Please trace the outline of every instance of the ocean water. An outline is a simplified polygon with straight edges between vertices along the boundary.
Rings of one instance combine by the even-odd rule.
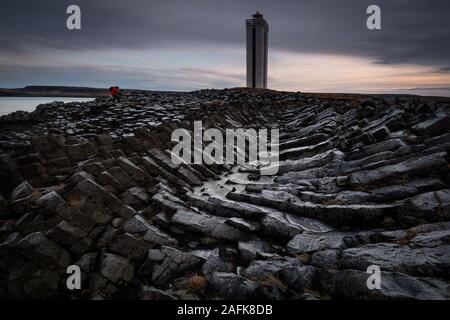
[[[94,98],[65,97],[0,97],[0,116],[14,112],[19,110],[31,112],[35,110],[38,105],[55,101],[61,101],[65,103],[72,102],[85,102],[94,100]]]

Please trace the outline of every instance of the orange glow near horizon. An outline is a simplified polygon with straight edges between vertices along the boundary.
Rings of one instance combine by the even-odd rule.
[[[66,70],[59,75],[69,81],[71,85],[104,87],[108,87],[112,79],[123,87],[156,90],[174,90],[187,91],[206,88],[245,87],[245,49],[236,47],[206,46],[199,46],[180,49],[168,48],[136,50],[113,49],[97,50],[81,50],[74,53],[63,50],[46,50],[46,54],[24,57],[16,56],[0,57],[0,65],[8,65],[12,70],[19,69],[24,74],[37,68],[50,72],[48,84],[56,84],[58,80],[50,73],[59,69]],[[450,95],[450,73],[436,72],[435,68],[417,65],[388,65],[378,64],[367,58],[335,55],[331,54],[294,53],[274,49],[269,52],[269,88],[278,90],[312,92],[385,93],[410,93],[428,95]],[[67,77],[77,71],[88,79]],[[13,70],[8,78],[14,79],[15,74]]]
[[[448,87],[450,83],[450,73],[437,73],[433,68],[415,65],[389,65],[377,64],[364,58],[332,55],[306,54],[299,54],[279,52],[274,52],[272,58],[269,80],[272,88],[282,90],[294,90],[321,92],[388,92],[394,90],[405,90],[418,87]]]

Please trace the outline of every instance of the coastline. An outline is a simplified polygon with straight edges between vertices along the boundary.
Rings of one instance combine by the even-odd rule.
[[[109,92],[107,88],[100,88],[78,87],[54,86],[27,86],[23,88],[0,88],[0,97],[92,97],[92,98],[109,96]]]

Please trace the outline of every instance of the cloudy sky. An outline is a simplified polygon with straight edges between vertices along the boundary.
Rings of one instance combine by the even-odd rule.
[[[103,87],[117,84],[123,87],[162,90],[188,90],[245,86],[245,20],[257,10],[261,11],[270,25],[269,42],[269,87],[274,89],[322,92],[399,92],[450,96],[450,0],[276,0],[127,0],[3,0],[0,15],[0,87],[21,87],[27,85],[69,85]],[[66,28],[66,8],[71,4],[80,5],[82,15],[82,30],[70,31]],[[366,25],[366,8],[372,4],[380,5],[382,12],[382,30],[367,30]]]

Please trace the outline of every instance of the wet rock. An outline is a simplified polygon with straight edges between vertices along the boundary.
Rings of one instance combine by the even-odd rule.
[[[83,230],[87,232],[91,231],[95,224],[95,221],[88,215],[80,211],[73,207],[68,204],[57,192],[53,191],[44,195],[36,200],[35,203],[38,206],[46,209],[48,215],[53,214],[57,215]]]
[[[111,220],[111,224],[114,228],[118,229],[121,229],[123,226],[125,222],[126,221],[122,218],[115,218]]]
[[[410,186],[399,185],[396,185],[392,186],[387,186],[371,190],[371,193],[375,194],[381,198],[376,202],[383,201],[388,202],[406,198],[414,195],[418,193],[418,189],[414,187]]]
[[[350,175],[350,185],[368,185],[386,179],[393,178],[402,174],[410,174],[419,171],[423,174],[434,169],[446,166],[447,162],[444,157],[446,153],[438,153],[420,158],[416,158],[407,160],[398,164],[386,166],[381,168],[368,171],[358,172]]]
[[[449,220],[450,216],[450,190],[441,190],[441,191],[425,193],[412,198],[408,199],[404,202],[400,211],[405,215],[410,216],[432,222],[443,220]]]
[[[125,234],[116,235],[112,237],[107,246],[109,251],[111,252],[127,258],[133,263],[135,262],[140,263],[144,260],[151,245],[145,241],[133,235],[125,233]]]
[[[367,284],[367,280],[370,275],[363,271],[345,270],[337,273],[335,277],[334,289],[332,294],[334,298],[378,300],[445,300],[449,298],[449,284],[440,280],[429,278],[417,278],[406,275],[402,273],[392,272],[381,272],[381,289],[373,290],[368,289]]]
[[[165,254],[160,250],[154,249],[150,249],[148,253],[148,259],[154,262],[162,262],[165,256]]]
[[[184,167],[180,167],[177,171],[177,176],[178,176],[186,182],[193,186],[199,186],[203,185],[203,182],[195,175],[186,168]]]
[[[150,176],[131,161],[128,159],[124,157],[119,157],[117,161],[121,168],[127,172],[131,177],[137,181],[144,182],[150,180],[151,180]]]
[[[122,202],[128,205],[135,207],[142,207],[149,203],[150,199],[149,195],[147,194],[143,188],[138,187],[134,187],[129,189],[120,195],[120,200],[121,198]]]
[[[185,195],[189,198],[189,203],[191,203],[200,209],[208,212],[214,215],[226,217],[246,217],[252,219],[261,219],[265,215],[264,211],[254,206],[247,204],[243,204],[221,199],[217,197],[208,197],[207,199],[203,197],[195,195],[189,192]]]
[[[110,173],[106,171],[105,171],[96,177],[97,181],[104,186],[112,186],[117,192],[121,192],[125,190],[125,188],[119,180],[114,176]]]
[[[233,273],[219,272],[214,272],[208,279],[208,290],[211,295],[224,299],[243,300],[251,298],[255,291],[257,287],[255,283],[237,275]]]
[[[18,170],[17,166],[15,162],[9,154],[0,154],[0,187],[2,192],[7,195],[18,185],[22,182],[22,175]]]
[[[440,114],[430,119],[420,123],[413,127],[412,129],[421,135],[435,135],[440,133],[447,129],[450,125],[450,120],[448,116],[444,114]]]
[[[139,141],[136,137],[132,136],[126,136],[125,138],[124,136],[121,142],[122,144],[122,149],[123,149],[125,153],[129,154],[135,152],[140,152],[142,151],[142,147]]]
[[[101,173],[105,172],[105,169],[102,164],[98,162],[93,162],[95,163],[89,163],[84,166],[84,170],[93,175],[96,177],[100,175]]]
[[[171,193],[169,192],[163,191],[155,194],[152,198],[153,203],[163,211],[168,213],[171,215],[175,213],[179,210],[183,210],[186,209],[186,204],[181,200],[175,196]]]
[[[124,205],[119,199],[102,187],[96,183],[89,179],[87,179],[77,184],[77,188],[85,195],[92,199],[95,203],[101,206],[107,206],[112,212],[117,214],[126,219],[130,218],[135,215],[134,210],[128,206]]]
[[[283,238],[290,238],[302,232],[311,225],[309,220],[305,218],[298,217],[290,214],[278,212],[274,212],[266,215],[262,221],[262,225],[265,233],[269,235],[276,236]]]
[[[140,299],[143,300],[177,300],[177,299],[172,293],[148,286],[144,286],[141,288],[140,295]]]
[[[77,184],[85,180],[95,180],[93,176],[87,172],[85,171],[81,171],[76,173],[71,177],[71,180],[73,184]]]
[[[168,234],[160,230],[156,227],[151,225],[149,225],[144,237],[145,240],[151,243],[157,244],[163,246],[177,246],[178,244],[178,240],[172,237]]]
[[[4,217],[8,214],[7,203],[7,201],[1,193],[0,191],[0,219]]]
[[[29,181],[32,186],[38,187],[42,186],[49,182],[50,178],[50,177],[46,169],[42,164],[38,163],[31,163],[33,164],[29,164],[21,166],[20,167],[20,172],[22,173],[23,177]]]
[[[69,246],[88,235],[86,232],[79,228],[70,224],[64,220],[57,225],[47,233],[47,236],[63,246]],[[88,244],[85,245],[88,246]]]
[[[107,253],[102,256],[100,267],[100,272],[105,278],[114,283],[119,283],[128,282],[132,280],[134,276],[134,267],[129,263],[128,259],[115,254]]]
[[[405,144],[402,140],[398,139],[389,140],[366,146],[359,148],[347,154],[347,159],[352,160],[358,159],[379,153],[389,151],[394,151],[400,148],[405,146]]]
[[[411,239],[410,243],[415,246],[424,247],[436,247],[448,244],[450,244],[450,230],[441,230],[437,231],[433,231],[428,233],[420,234]]]
[[[273,247],[268,243],[263,241],[259,241],[255,240],[256,241],[242,242],[242,241],[238,243],[238,248],[240,255],[240,257],[243,262],[248,263],[254,260],[258,257],[268,255],[268,256],[272,255],[275,251]]]
[[[24,198],[28,196],[32,193],[33,189],[31,185],[26,181],[16,187],[12,192],[10,197],[12,202],[13,201],[23,198]]]
[[[159,163],[167,170],[170,172],[176,171],[180,166],[179,164],[175,164],[169,156],[165,153],[158,149],[153,148],[148,151],[152,158],[153,158]]]
[[[150,225],[143,217],[139,215],[135,215],[134,217],[126,221],[123,226],[124,231],[125,231],[132,234],[145,234],[150,227]]]
[[[412,275],[448,278],[450,269],[450,255],[447,254],[450,252],[450,246],[446,245],[433,248],[412,248],[408,246],[403,246],[395,244],[382,243],[378,244],[371,244],[360,247],[347,249],[342,252],[342,256],[340,262],[342,268],[347,269],[353,269],[365,271],[369,265],[377,265],[384,271],[397,271]]]
[[[259,229],[259,224],[251,221],[236,217],[232,217],[234,218],[226,219],[225,223],[231,226],[241,230],[251,232],[258,231]]]
[[[114,144],[114,140],[111,136],[106,134],[101,134],[103,135],[97,135],[95,138],[96,142],[100,145],[107,146],[111,146]]]
[[[327,269],[329,268],[334,269],[338,269],[339,267],[339,254],[337,250],[325,250],[323,251],[319,251],[312,254],[310,264],[315,267],[320,268]]]
[[[161,251],[164,255],[164,260],[159,264],[155,265],[153,271],[152,275],[152,279],[153,283],[157,286],[162,286],[166,285],[169,281],[187,270],[194,267],[201,262],[201,259],[189,253],[178,250],[173,248],[167,247],[162,247]]]
[[[213,256],[208,257],[204,263],[202,269],[202,273],[206,275],[211,274],[215,272],[231,272],[235,271],[234,265],[231,263],[223,261],[221,257],[217,255],[213,255]]]
[[[79,260],[74,264],[78,266],[79,266],[81,270],[87,273],[93,272],[96,266],[97,260],[98,255],[97,252],[90,252],[81,256]]]
[[[317,234],[313,234],[305,233],[297,235],[287,244],[287,249],[291,252],[302,253],[306,253],[318,251],[323,250],[336,249],[340,250],[346,248],[345,237],[346,239],[347,235],[340,233],[330,232],[332,233]]]
[[[292,259],[285,259],[287,260],[273,261],[263,261],[257,260],[251,263],[249,267],[244,271],[243,276],[258,282],[266,280],[271,280],[276,279],[289,288],[297,292],[301,292],[307,288],[311,288],[315,275],[315,268],[308,266],[303,266],[298,260]]]
[[[152,158],[145,156],[142,159],[142,163],[143,165],[147,170],[149,172],[154,176],[156,177],[161,176],[166,179],[170,182],[182,188],[190,188],[190,185],[186,182],[179,178],[177,176],[156,163]]]
[[[52,268],[59,269],[67,267],[71,260],[69,253],[64,249],[48,238],[41,232],[36,232],[26,236],[17,243],[15,247],[25,256],[44,268]]]
[[[171,222],[178,226],[182,229],[203,234],[215,238],[227,240],[239,240],[245,238],[243,234],[237,229],[225,224],[226,219],[218,217],[195,212],[187,209],[182,210],[180,209],[171,217]]]
[[[65,147],[65,151],[68,156],[73,160],[75,161],[79,161],[84,160],[94,155],[94,151],[91,145],[88,141],[82,143],[70,145],[66,145]]]
[[[119,166],[115,166],[110,169],[109,168],[109,173],[114,176],[114,177],[120,184],[122,186],[125,188],[129,188],[134,186],[134,184],[131,179],[131,178],[127,173],[127,172],[120,167]]]
[[[59,274],[54,271],[46,269],[40,269],[32,274],[29,281],[24,285],[24,289],[27,294],[33,299],[38,300],[48,299],[53,297],[56,295],[60,278]]]
[[[157,249],[149,249],[148,252],[147,257],[143,264],[140,267],[138,271],[138,275],[141,276],[147,277],[151,277],[155,264],[160,263],[164,260],[165,256],[165,255],[161,250]]]

